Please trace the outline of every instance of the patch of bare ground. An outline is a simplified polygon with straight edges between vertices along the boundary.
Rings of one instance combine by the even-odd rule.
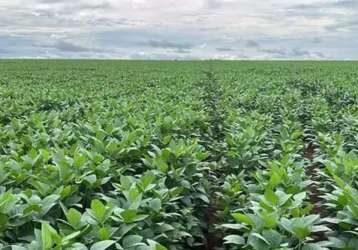
[[[317,150],[317,146],[314,145],[312,141],[305,138],[305,144],[306,146],[304,152],[304,158],[309,161],[309,164],[306,168],[306,174],[307,178],[311,181],[310,185],[308,187],[309,201],[313,206],[312,213],[319,215],[322,219],[328,215],[328,212],[323,205],[324,200],[321,196],[320,185],[321,185],[320,174],[319,175],[320,168],[318,164],[314,163],[315,153]],[[317,241],[327,240],[326,236],[325,236],[324,232],[316,232],[313,236],[314,240]]]

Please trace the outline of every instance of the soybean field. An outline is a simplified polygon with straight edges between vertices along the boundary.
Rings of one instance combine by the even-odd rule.
[[[240,61],[133,61],[77,60],[0,60],[0,249],[19,250],[100,250],[104,249],[135,250],[235,250],[312,250],[335,249],[358,250],[358,62]]]

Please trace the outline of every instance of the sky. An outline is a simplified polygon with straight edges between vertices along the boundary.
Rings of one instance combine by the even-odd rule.
[[[230,60],[243,59],[297,59],[358,60],[358,0],[206,0],[0,0],[0,58],[76,58],[129,59],[175,59],[179,60],[202,59],[226,59]]]

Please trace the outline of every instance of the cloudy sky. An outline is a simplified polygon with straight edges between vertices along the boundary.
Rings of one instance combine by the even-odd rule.
[[[358,59],[358,0],[206,0],[0,0],[0,58],[29,57],[54,58],[113,58],[136,59]]]

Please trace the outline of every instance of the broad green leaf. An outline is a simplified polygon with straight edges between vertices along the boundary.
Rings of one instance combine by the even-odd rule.
[[[267,201],[268,201],[275,206],[278,205],[279,199],[279,198],[271,189],[267,189],[265,192],[264,196]]]
[[[302,248],[302,250],[328,250],[328,248],[326,248],[314,243],[306,243],[308,244],[304,244]]]
[[[132,247],[139,246],[137,245],[143,244],[142,241],[143,237],[138,235],[128,235],[124,237],[122,241],[122,246],[123,244],[124,249],[128,249]]]
[[[108,228],[104,227],[103,227],[99,229],[98,232],[98,238],[101,240],[108,240],[110,237],[110,230]]]
[[[234,218],[236,222],[240,223],[244,223],[251,226],[253,225],[253,220],[252,222],[251,218],[244,214],[240,213],[235,213],[231,214],[233,218]]]
[[[90,250],[103,250],[108,248],[114,244],[116,242],[112,240],[103,240],[105,241],[100,241],[95,243],[91,246]]]
[[[71,226],[75,227],[76,228],[80,222],[81,220],[82,214],[75,209],[74,208],[70,208],[67,213],[66,216],[67,220]]]
[[[150,247],[150,250],[168,250],[167,248],[157,242],[156,242],[152,240],[148,239],[147,241]]]
[[[225,237],[224,238],[225,244],[232,244],[239,245],[243,245],[245,244],[245,240],[242,236],[236,235],[229,235]]]
[[[53,245],[53,241],[51,232],[50,228],[51,226],[47,223],[49,222],[42,222],[41,227],[41,235],[42,245],[42,249],[47,250],[47,249],[51,249]]]
[[[91,202],[91,209],[94,214],[96,217],[98,221],[102,223],[104,221],[106,213],[106,208],[104,204],[99,200],[96,199]]]

